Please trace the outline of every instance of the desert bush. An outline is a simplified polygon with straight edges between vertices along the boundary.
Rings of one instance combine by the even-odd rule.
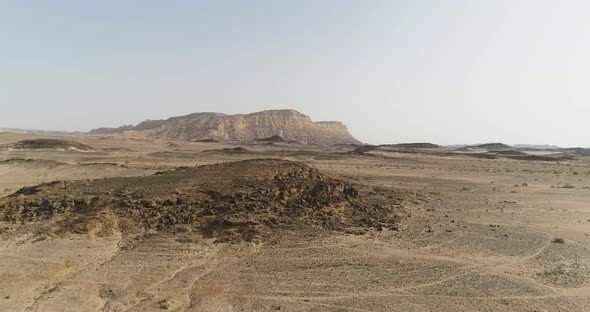
[[[565,244],[565,239],[558,237],[560,238],[555,238],[551,241],[554,243],[563,244]]]

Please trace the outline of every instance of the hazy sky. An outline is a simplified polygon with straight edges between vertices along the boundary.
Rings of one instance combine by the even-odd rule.
[[[87,130],[101,126],[114,126],[202,111],[244,113],[273,108],[294,108],[318,120],[341,120],[357,138],[370,143],[384,143],[426,141],[443,144],[491,142],[556,144],[566,146],[590,146],[590,1],[559,0],[369,1],[322,0],[264,1],[124,1],[0,0],[0,127],[64,130]]]

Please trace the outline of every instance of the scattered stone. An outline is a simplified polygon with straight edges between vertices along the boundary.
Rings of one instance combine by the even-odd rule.
[[[158,302],[159,306],[160,309],[163,310],[168,310],[169,308],[169,304],[167,299],[164,299]]]

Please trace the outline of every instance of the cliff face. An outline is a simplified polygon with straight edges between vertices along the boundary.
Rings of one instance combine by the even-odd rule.
[[[134,127],[110,128],[101,128],[90,131],[94,134],[106,134],[123,132],[129,130],[141,131],[151,136],[162,138],[168,138],[192,141],[208,139],[214,139],[220,141],[250,141],[279,135],[286,140],[293,140],[308,144],[360,144],[348,131],[345,125],[339,122],[313,122],[310,117],[293,110],[270,110],[250,114],[228,115],[217,113],[199,113],[162,120],[146,121],[141,123]]]

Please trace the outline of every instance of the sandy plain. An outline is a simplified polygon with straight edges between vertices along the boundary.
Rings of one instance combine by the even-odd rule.
[[[328,175],[373,187],[392,187],[412,194],[400,209],[401,219],[398,230],[371,230],[361,235],[310,226],[283,226],[255,242],[217,243],[212,239],[193,234],[180,237],[167,233],[149,232],[127,237],[119,233],[103,236],[86,233],[46,237],[36,235],[45,224],[37,222],[21,224],[0,222],[0,311],[407,311],[590,311],[590,159],[580,158],[562,161],[528,161],[503,158],[485,159],[465,155],[441,156],[425,152],[405,153],[376,151],[358,155],[351,146],[314,146],[283,143],[234,144],[202,143],[147,139],[140,136],[81,136],[52,137],[73,140],[94,147],[95,151],[86,152],[67,150],[0,150],[0,196],[7,196],[22,187],[58,180],[78,180],[115,177],[148,176],[167,169],[257,158],[286,159],[305,163]],[[0,133],[0,145],[40,136]]]

